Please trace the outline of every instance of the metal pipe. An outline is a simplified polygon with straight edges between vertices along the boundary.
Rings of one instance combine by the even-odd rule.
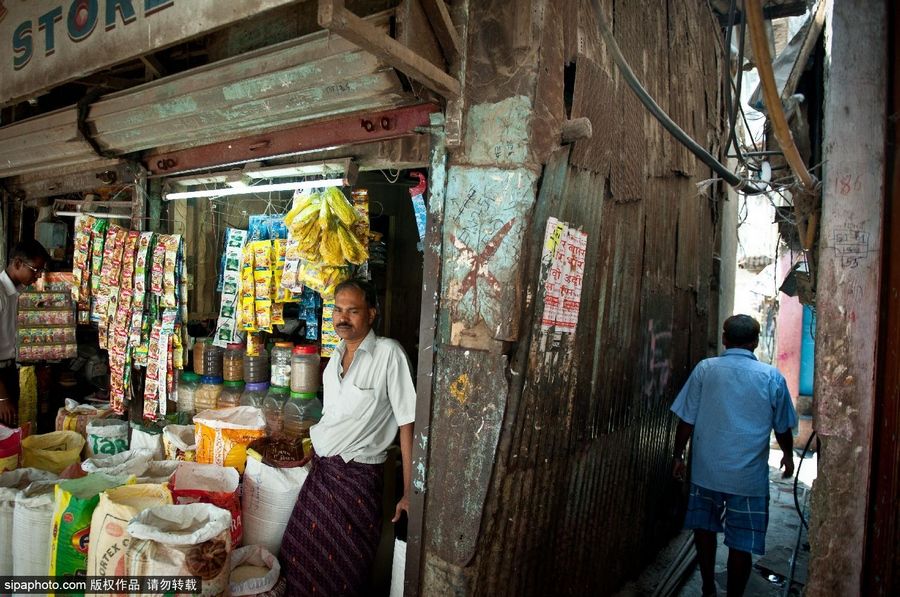
[[[745,0],[745,17],[763,92],[765,104],[775,137],[782,149],[785,158],[794,173],[808,191],[815,191],[817,182],[805,165],[793,139],[776,86],[771,58],[764,26],[763,12],[759,0]]]
[[[760,194],[765,192],[767,188],[766,184],[758,185],[747,179],[742,179],[731,171],[694,140],[673,121],[648,93],[637,78],[622,54],[603,13],[599,0],[592,0],[592,6],[597,17],[601,34],[615,62],[619,68],[626,82],[648,111],[681,143],[686,147],[699,159],[725,180],[729,184],[745,194]]]

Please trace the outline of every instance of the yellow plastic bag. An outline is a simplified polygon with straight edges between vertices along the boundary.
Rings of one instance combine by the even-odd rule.
[[[216,464],[222,466],[236,468],[239,473],[243,473],[247,457],[247,446],[253,441],[265,435],[266,421],[260,408],[246,406],[239,406],[228,408],[206,411],[195,416],[196,462],[204,464]]]
[[[29,422],[33,423],[36,419],[37,413],[37,384],[34,366],[24,366],[19,369],[20,394],[19,401],[19,424],[22,426]]]
[[[59,474],[69,466],[80,462],[80,455],[85,445],[85,437],[74,431],[58,431],[50,433],[30,436],[22,440],[23,466],[35,468]]]

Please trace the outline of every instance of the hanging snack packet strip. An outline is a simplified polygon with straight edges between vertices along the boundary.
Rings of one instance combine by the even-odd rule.
[[[108,328],[110,317],[110,303],[113,303],[113,317],[118,298],[117,293],[122,260],[122,254],[126,232],[122,227],[115,225],[110,225],[107,231],[101,268],[101,284],[97,294],[94,310],[97,314],[97,320],[99,331],[99,344],[101,349],[108,349]]]
[[[147,298],[147,286],[151,248],[153,244],[153,232],[142,232],[139,238],[134,267],[133,299],[133,308],[129,330],[129,345],[132,359],[135,365],[146,366],[146,353],[140,351],[143,323]]]
[[[128,331],[131,319],[131,314],[135,257],[140,233],[136,231],[128,231],[122,258],[123,262],[120,281],[121,287],[117,311],[109,327],[110,405],[117,414],[124,414],[124,402],[129,393],[130,371],[130,360],[128,356]]]
[[[95,219],[90,216],[78,216],[75,225],[75,231],[73,259],[73,284],[71,288],[72,298],[77,304],[79,309],[89,309],[90,250],[91,246],[91,230]]]
[[[248,243],[244,247],[242,251],[241,274],[241,302],[240,321],[241,327],[246,331],[257,332],[255,313],[254,265],[254,257],[252,244]]]
[[[145,379],[144,403],[143,418],[154,420],[158,418],[159,389],[159,340],[160,336],[161,322],[153,323],[150,334],[148,351],[148,355]]]
[[[91,245],[91,267],[90,290],[90,321],[96,324],[99,320],[99,313],[96,309],[96,305],[97,295],[101,287],[101,276],[106,236],[106,232],[108,225],[107,220],[97,219],[94,223],[92,230]]]

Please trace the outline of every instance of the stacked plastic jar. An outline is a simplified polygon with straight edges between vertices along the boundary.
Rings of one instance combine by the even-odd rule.
[[[200,376],[195,373],[188,371],[182,372],[179,388],[177,402],[177,411],[187,413],[191,415],[195,414],[195,394],[199,386],[200,380]]]
[[[265,416],[268,429],[270,435],[280,435],[284,432],[283,419],[283,409],[285,404],[289,398],[290,392],[288,388],[274,385],[269,388],[266,398],[263,403],[263,411]]]
[[[240,406],[251,406],[259,408],[263,408],[263,403],[268,392],[269,387],[269,383],[265,381],[263,382],[252,383],[248,382],[244,387],[240,402]]]
[[[272,386],[286,388],[290,387],[292,354],[293,345],[289,342],[277,342],[271,351],[271,371],[270,382]]]
[[[201,376],[205,374],[205,368],[204,355],[207,347],[211,346],[210,340],[206,338],[197,338],[193,348],[193,367],[196,374]]]
[[[224,408],[240,406],[245,383],[242,381],[230,381],[226,380],[223,384],[223,389],[217,400],[217,404],[216,408]]]
[[[244,348],[242,344],[228,344],[223,356],[223,377],[226,382],[230,382],[244,381]]]
[[[223,357],[224,351],[221,347],[209,344],[203,352],[203,375],[215,377],[223,377]]]
[[[292,392],[301,393],[314,393],[318,391],[321,383],[320,366],[320,359],[317,346],[298,346],[293,349],[292,355],[290,385]]]
[[[270,369],[267,355],[263,353],[260,355],[254,355],[246,354],[243,358],[243,379],[247,384],[256,383],[264,383],[268,384],[270,380]]]
[[[309,428],[321,419],[321,404],[316,393],[307,393],[291,392],[289,401],[283,407],[283,427],[285,435],[294,438],[309,438]]]
[[[202,376],[200,380],[200,384],[194,395],[194,402],[195,412],[200,412],[217,408],[218,400],[223,390],[223,380],[221,376]]]

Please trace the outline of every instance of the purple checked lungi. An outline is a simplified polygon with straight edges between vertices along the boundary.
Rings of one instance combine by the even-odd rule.
[[[287,596],[317,595],[321,596],[360,595],[366,592],[381,533],[383,466],[353,462],[345,463],[340,456],[321,458],[315,455],[310,473],[302,488],[285,532],[280,553],[282,575],[287,581]]]

